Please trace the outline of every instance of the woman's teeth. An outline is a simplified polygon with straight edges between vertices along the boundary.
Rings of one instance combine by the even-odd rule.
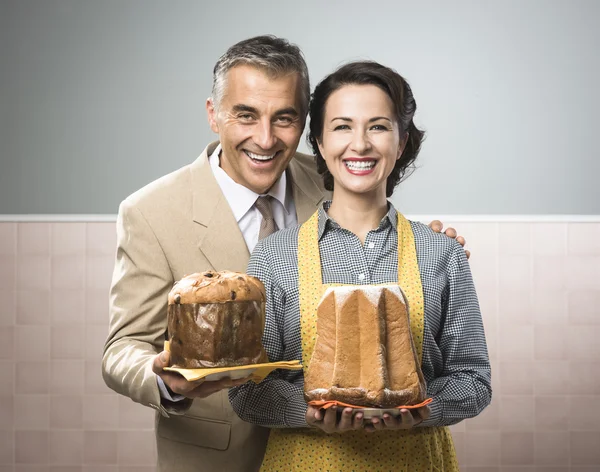
[[[363,161],[344,161],[344,165],[351,170],[359,171],[362,170],[368,170],[372,169],[375,165],[377,161],[371,160],[365,160]]]
[[[263,155],[257,154],[247,151],[245,151],[246,153],[251,159],[261,161],[267,161],[272,159],[275,157],[276,153],[269,155]]]

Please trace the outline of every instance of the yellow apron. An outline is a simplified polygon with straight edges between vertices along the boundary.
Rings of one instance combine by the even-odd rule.
[[[446,472],[459,470],[451,435],[448,427],[417,427],[410,430],[390,430],[378,432],[352,431],[335,434],[327,434],[316,428],[272,429],[261,471],[325,471],[382,472],[386,471],[403,472]],[[318,211],[300,229],[298,239],[298,265],[303,368],[305,373],[311,358],[316,338],[316,308],[326,288],[342,284],[322,284],[322,279],[318,237]],[[422,360],[424,313],[423,294],[412,229],[408,221],[398,212],[398,281],[408,301],[410,308],[410,323],[418,358]]]

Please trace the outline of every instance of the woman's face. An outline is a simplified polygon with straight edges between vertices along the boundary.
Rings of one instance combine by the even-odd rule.
[[[331,94],[325,105],[324,127],[319,149],[334,180],[334,192],[342,191],[357,194],[372,194],[379,197],[382,192],[385,199],[386,182],[404,148],[406,139],[400,139],[399,126],[394,116],[394,108],[390,97],[381,89],[374,85],[348,85],[340,88]]]

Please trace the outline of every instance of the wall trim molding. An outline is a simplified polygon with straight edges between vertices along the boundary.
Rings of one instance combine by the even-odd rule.
[[[438,219],[445,223],[501,223],[505,222],[554,223],[600,223],[600,215],[496,215],[492,214],[480,215],[429,215],[407,214],[407,218],[416,221],[420,221],[428,223],[434,219]],[[116,222],[117,216],[113,214],[0,214],[0,222],[87,222],[91,223],[98,222]]]

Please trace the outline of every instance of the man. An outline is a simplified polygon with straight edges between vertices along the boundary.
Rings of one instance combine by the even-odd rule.
[[[121,203],[117,224],[117,253],[110,298],[110,330],[103,355],[103,376],[110,388],[158,411],[156,427],[159,471],[255,471],[260,467],[269,430],[242,422],[233,412],[227,398],[227,389],[244,381],[188,382],[177,374],[162,371],[169,363],[169,354],[162,351],[166,325],[167,295],[175,282],[187,274],[209,270],[245,271],[251,250],[267,228],[266,222],[272,218],[278,229],[306,221],[325,197],[321,177],[316,173],[313,157],[296,153],[307,115],[310,89],[307,68],[299,48],[280,38],[262,36],[243,41],[231,47],[219,60],[214,69],[213,92],[206,105],[211,129],[219,135],[219,143],[210,143],[196,161],[146,186]]]

